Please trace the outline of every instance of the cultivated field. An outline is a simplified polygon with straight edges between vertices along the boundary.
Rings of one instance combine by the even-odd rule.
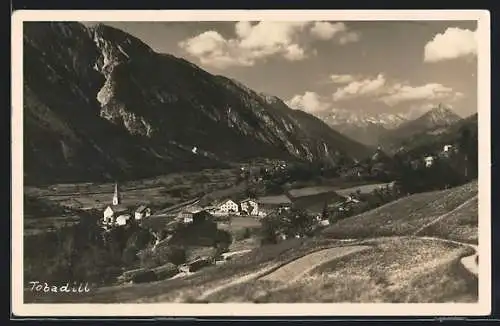
[[[27,218],[23,219],[24,224],[23,233],[24,236],[28,236],[37,234],[41,232],[55,231],[58,229],[71,225],[79,223],[80,219],[78,216],[65,216],[61,217],[47,217],[35,219],[36,218]]]
[[[369,238],[381,236],[411,235],[425,226],[430,225],[438,218],[443,216],[442,223],[435,226],[447,224],[448,229],[455,229],[460,223],[462,230],[457,232],[469,235],[465,236],[470,238],[472,234],[477,233],[477,223],[468,223],[474,219],[469,213],[475,212],[471,208],[475,197],[478,192],[477,181],[462,186],[441,191],[437,191],[412,195],[387,204],[378,208],[337,222],[323,231],[325,236],[342,239],[351,238]],[[472,200],[470,205],[460,206],[468,200]],[[433,234],[423,230],[421,235]],[[442,233],[441,236],[448,237],[447,233]],[[463,228],[469,228],[466,232]],[[465,218],[467,222],[463,222]]]
[[[172,205],[221,189],[229,192],[236,184],[237,170],[228,169],[226,170],[205,170],[200,172],[171,174],[154,178],[120,183],[123,204],[133,206],[145,203],[159,207]],[[24,190],[26,195],[50,201],[65,206],[78,209],[103,208],[110,203],[114,189],[114,183],[100,184],[88,183],[80,184],[61,184],[46,186],[26,186]]]

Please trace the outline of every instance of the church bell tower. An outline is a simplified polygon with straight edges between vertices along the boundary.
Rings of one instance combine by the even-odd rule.
[[[120,204],[121,202],[121,198],[119,192],[118,183],[115,183],[114,193],[113,197],[113,201],[112,202],[115,206]]]

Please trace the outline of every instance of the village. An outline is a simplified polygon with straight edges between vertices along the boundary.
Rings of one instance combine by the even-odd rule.
[[[332,218],[339,218],[348,216],[349,212],[356,212],[358,207],[366,206],[363,195],[377,190],[391,192],[396,184],[392,181],[374,185],[362,186],[356,188],[334,191],[329,187],[313,187],[298,189],[293,189],[282,194],[240,199],[227,197],[203,203],[200,198],[191,199],[183,203],[155,211],[146,204],[140,204],[134,208],[123,205],[123,200],[118,182],[114,186],[114,192],[111,203],[103,210],[102,219],[98,222],[106,233],[117,228],[125,228],[130,225],[134,224],[154,235],[155,240],[151,250],[168,245],[180,230],[192,230],[188,232],[184,231],[184,238],[199,238],[190,240],[192,244],[199,244],[199,239],[211,234],[229,224],[235,219],[243,219],[260,224],[267,216],[279,214],[290,210],[294,207],[304,209],[308,212],[314,226],[320,228],[330,225]],[[230,252],[227,248],[216,257],[198,256],[178,267],[179,273],[169,276],[176,277],[188,274],[205,266],[223,263],[236,255],[250,251]],[[436,155],[425,155],[419,160],[414,160],[410,162],[413,168],[421,166],[431,168],[436,158],[446,158],[457,151],[453,145],[445,145],[440,153]],[[304,235],[299,234],[291,235],[284,232],[277,232],[276,236],[281,241],[293,236],[299,238]],[[280,163],[275,166],[276,171],[286,169],[286,164]],[[356,169],[356,175],[361,177],[361,170]],[[353,168],[362,166],[357,162]],[[378,153],[371,159],[376,160]]]

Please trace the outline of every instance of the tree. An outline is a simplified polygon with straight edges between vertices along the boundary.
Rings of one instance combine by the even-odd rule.
[[[323,220],[328,219],[329,215],[328,210],[328,202],[326,201],[325,200],[321,216]]]
[[[266,218],[262,221],[262,225],[260,230],[261,236],[261,244],[275,244],[277,241],[278,232],[280,231],[280,221],[278,213],[273,213],[266,216]]]
[[[460,134],[458,143],[460,152],[461,152],[464,159],[464,174],[465,178],[468,178],[469,174],[469,168],[470,170],[469,161],[470,157],[473,151],[472,144],[473,141],[470,129],[468,127],[464,126],[460,129]]]

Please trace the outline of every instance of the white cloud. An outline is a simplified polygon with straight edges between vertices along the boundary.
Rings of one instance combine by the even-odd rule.
[[[394,106],[404,102],[417,103],[415,102],[444,100],[447,102],[453,102],[463,97],[463,93],[455,91],[451,88],[438,83],[429,83],[417,86],[411,85],[407,82],[402,83],[387,79],[383,74],[379,74],[375,77],[364,76],[358,76],[346,74],[344,75],[331,75],[330,80],[336,84],[344,84],[333,93],[332,99],[335,101],[349,100],[363,97],[384,103],[389,106]]]
[[[304,59],[306,56],[304,49],[300,47],[296,44],[290,44],[286,49],[284,56],[287,60],[292,61],[296,61]]]
[[[453,100],[456,96],[461,97],[460,93],[454,92],[452,88],[436,83],[430,83],[423,85],[414,87],[409,85],[395,84],[388,88],[385,95],[379,99],[389,106],[393,106],[402,102],[409,102],[413,101],[426,100],[428,101],[444,99]]]
[[[345,86],[338,89],[333,95],[333,99],[337,101],[357,97],[378,94],[383,88],[386,82],[385,78],[382,74],[378,74],[376,78],[367,78],[362,80],[356,81],[351,82]]]
[[[359,41],[360,37],[360,34],[357,32],[349,32],[339,38],[339,43],[343,45],[349,43],[351,43]]]
[[[325,110],[329,108],[330,104],[324,101],[316,92],[307,91],[302,95],[295,95],[293,98],[286,102],[287,105],[292,108],[314,114]]]
[[[334,37],[334,35],[347,30],[347,28],[345,24],[341,22],[337,23],[321,22],[315,22],[313,26],[311,28],[311,34],[315,37],[322,40],[329,40]]]
[[[334,74],[329,76],[330,81],[337,84],[342,84],[349,83],[355,80],[355,78],[353,75],[347,74]]]
[[[202,64],[222,69],[233,66],[252,66],[258,61],[273,56],[280,56],[290,61],[302,60],[316,53],[316,49],[308,49],[307,36],[311,35],[322,40],[328,40],[337,35],[341,36],[338,41],[343,44],[342,37],[350,37],[347,28],[344,23],[312,22],[281,22],[264,21],[253,23],[241,21],[234,25],[236,38],[226,38],[215,31],[207,31],[198,35],[180,42],[179,46],[191,55],[198,58]]]
[[[446,32],[435,35],[433,39],[426,44],[424,48],[424,62],[437,62],[439,61],[454,59],[461,57],[473,56],[477,55],[477,31],[474,31],[466,29],[462,29],[453,27],[445,30]]]

